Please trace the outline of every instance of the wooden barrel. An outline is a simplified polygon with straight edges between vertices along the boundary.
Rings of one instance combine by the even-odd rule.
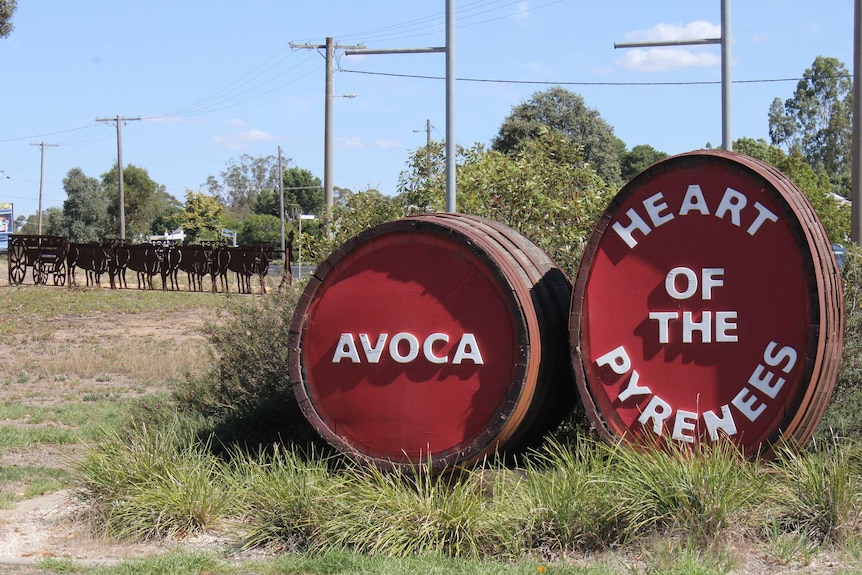
[[[571,305],[570,332],[573,365],[581,398],[591,423],[608,439],[626,438],[634,441],[696,443],[730,437],[748,456],[770,455],[774,444],[782,438],[807,443],[825,410],[838,372],[844,328],[843,299],[839,272],[828,237],[805,195],[785,176],[764,162],[732,152],[705,150],[670,157],[648,168],[625,186],[604,213],[590,239],[579,270]]]
[[[532,446],[568,413],[576,398],[567,345],[567,312],[571,294],[570,282],[548,255],[511,228],[482,218],[456,214],[426,214],[374,226],[344,243],[319,267],[305,289],[292,320],[290,335],[290,377],[294,392],[307,419],[330,444],[349,455],[385,468],[430,464],[436,472],[453,465],[470,464],[499,450],[510,454]]]

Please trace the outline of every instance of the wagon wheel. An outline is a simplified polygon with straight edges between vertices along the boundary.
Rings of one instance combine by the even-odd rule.
[[[66,279],[66,268],[65,263],[61,260],[55,264],[53,272],[53,285],[57,286],[61,286],[65,285]]]
[[[36,285],[47,284],[48,274],[45,264],[40,258],[34,264],[32,273],[34,282]]]
[[[23,282],[26,274],[26,267],[24,246],[14,243],[9,248],[8,256],[9,272],[9,276],[11,284],[19,285]]]

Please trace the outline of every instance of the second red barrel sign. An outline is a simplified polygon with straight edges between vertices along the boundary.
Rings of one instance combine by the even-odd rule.
[[[643,172],[624,187],[602,217],[591,237],[578,274],[571,307],[570,330],[573,364],[582,401],[594,426],[609,439],[622,437],[636,441],[690,443],[707,442],[728,436],[750,456],[767,453],[779,438],[807,442],[827,405],[837,372],[843,333],[843,305],[840,279],[829,240],[807,199],[786,176],[752,158],[728,152],[700,151],[668,158]]]
[[[291,384],[305,416],[328,442],[345,453],[383,467],[411,466],[430,463],[436,471],[451,465],[469,463],[498,450],[517,451],[534,444],[541,435],[559,423],[572,406],[576,395],[569,360],[566,328],[571,288],[568,279],[545,253],[509,227],[484,219],[456,214],[427,214],[375,226],[346,242],[321,264],[306,288],[291,324]]]

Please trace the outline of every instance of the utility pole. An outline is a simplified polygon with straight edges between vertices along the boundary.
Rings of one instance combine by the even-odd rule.
[[[280,225],[280,241],[281,253],[285,255],[285,225],[284,202],[283,168],[282,150],[280,146],[278,146],[278,163],[279,185],[279,203]],[[286,260],[284,266],[288,265]],[[286,255],[285,258],[287,260]]]
[[[101,122],[114,122],[117,130],[118,168],[118,191],[119,199],[120,239],[125,241],[125,218],[124,195],[123,172],[122,147],[122,128],[123,122],[130,121],[140,121],[140,117],[127,118],[118,115],[116,118],[98,118],[94,121]]]
[[[731,126],[731,36],[730,0],[721,0],[721,36],[717,38],[712,38],[672,41],[614,43],[614,48],[631,48],[715,44],[721,44],[721,62],[722,68],[721,73],[722,95],[721,101],[722,131],[722,149],[732,151]]]
[[[431,128],[432,128],[430,119],[426,119],[426,127],[424,131],[426,132],[426,176],[430,183],[431,173],[430,147],[431,141]],[[413,132],[420,132],[424,130],[413,130]]]
[[[38,221],[37,234],[42,235],[42,208],[43,190],[44,170],[45,146],[55,147],[59,144],[47,144],[44,142],[39,143],[32,143],[29,145],[40,146],[41,150],[40,184],[39,187],[38,214]]]
[[[325,89],[324,177],[325,210],[324,219],[324,232],[329,238],[331,213],[334,201],[333,186],[333,170],[332,165],[333,149],[333,126],[333,119],[332,104],[334,88],[334,54],[336,49],[362,49],[364,45],[347,46],[335,43],[332,37],[326,37],[326,44],[320,45],[290,43],[291,49],[325,49],[326,70]]]
[[[446,197],[446,212],[456,212],[456,149],[455,124],[455,0],[446,0],[446,46],[440,47],[370,50],[363,49],[346,51],[346,55],[361,54],[382,54],[445,53],[445,65],[446,69],[445,80],[446,124],[445,151]]]

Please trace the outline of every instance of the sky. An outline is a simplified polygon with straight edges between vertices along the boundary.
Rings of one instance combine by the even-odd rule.
[[[329,36],[340,46],[379,49],[441,47],[446,45],[446,0],[150,0],[146,3],[109,0],[19,0],[10,37],[0,40],[0,201],[13,203],[16,216],[36,213],[42,188],[42,209],[63,208],[63,180],[71,169],[77,168],[97,179],[117,162],[117,125],[98,119],[135,118],[122,124],[123,164],[146,169],[151,178],[182,202],[187,190],[204,191],[208,176],[218,177],[228,164],[246,154],[257,157],[282,154],[290,166],[306,169],[324,179],[325,51],[296,46],[321,46]],[[507,115],[537,92],[559,85],[577,94],[608,123],[629,149],[644,143],[670,155],[721,144],[721,53],[718,45],[615,49],[614,43],[721,37],[721,0],[602,0],[455,0],[455,55],[454,138],[460,145],[490,144]],[[443,53],[350,55],[336,49],[333,95],[333,185],[357,191],[373,188],[392,196],[411,154],[425,145],[427,120],[432,140],[444,141],[446,134],[445,57]],[[731,3],[731,136],[768,139],[768,109],[774,98],[792,98],[797,82],[818,56],[835,57],[853,70],[853,0],[739,0]]]

